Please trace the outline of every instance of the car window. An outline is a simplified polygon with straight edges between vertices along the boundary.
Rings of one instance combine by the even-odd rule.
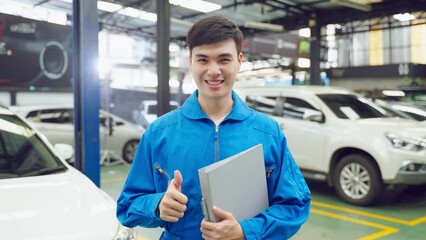
[[[290,97],[286,97],[278,96],[280,97],[271,96],[250,95],[246,97],[246,102],[248,106],[258,111],[271,115],[280,116],[280,117],[296,119],[303,119],[304,112],[308,109],[317,110],[307,102],[301,99]]]
[[[269,97],[257,95],[248,95],[246,98],[246,104],[250,107],[260,112],[262,112],[271,115],[273,114],[276,102],[276,97]]]
[[[51,123],[66,124],[72,124],[73,122],[73,110],[71,109],[48,109],[46,110],[42,110],[32,111],[28,113],[26,118],[32,121],[37,122]]]
[[[409,109],[400,109],[400,111],[401,111],[408,115],[412,118],[418,121],[425,121],[426,119],[426,112],[417,109],[413,109],[407,110]]]
[[[386,117],[385,112],[378,107],[371,103],[367,100],[363,98],[359,97],[355,95],[339,94],[318,94],[318,96],[331,110],[337,117],[344,119],[354,119],[377,118]]]
[[[34,173],[41,173],[40,170],[43,170],[43,174],[49,172],[45,170],[61,168],[63,172],[66,168],[62,163],[47,147],[31,128],[18,118],[12,115],[0,114],[0,178],[7,178],[28,176]]]

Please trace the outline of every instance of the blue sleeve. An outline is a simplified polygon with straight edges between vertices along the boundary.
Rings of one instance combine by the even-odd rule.
[[[304,222],[308,219],[311,200],[310,191],[302,175],[291,154],[284,138],[282,142],[282,146],[281,159],[277,159],[277,163],[275,171],[272,177],[274,177],[274,183],[268,186],[270,192],[270,207],[253,218],[245,220],[240,223],[247,240],[276,239],[289,239],[298,231]]]
[[[117,218],[124,226],[131,227],[139,226],[148,227],[161,227],[166,223],[160,219],[157,208],[165,192],[159,193],[156,192],[153,175],[153,168],[151,162],[151,157],[148,139],[149,139],[149,130],[146,131],[140,142],[129,173],[117,202]]]

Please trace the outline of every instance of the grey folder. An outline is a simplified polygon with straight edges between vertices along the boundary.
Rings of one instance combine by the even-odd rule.
[[[207,220],[213,222],[221,221],[213,212],[212,207],[215,206],[232,213],[237,220],[240,221],[253,217],[262,211],[267,209],[269,205],[268,199],[265,169],[262,144],[255,146],[237,154],[220,161],[207,166],[198,170],[202,194],[202,202],[203,212]]]

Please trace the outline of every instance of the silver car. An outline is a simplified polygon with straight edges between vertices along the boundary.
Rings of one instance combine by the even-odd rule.
[[[131,164],[140,139],[145,129],[104,110],[100,110],[99,114],[100,122],[100,147],[102,156],[106,156],[114,158],[120,158]],[[10,109],[33,123],[36,128],[45,135],[52,144],[63,143],[74,145],[73,107],[69,105],[36,105],[34,106],[12,106]]]

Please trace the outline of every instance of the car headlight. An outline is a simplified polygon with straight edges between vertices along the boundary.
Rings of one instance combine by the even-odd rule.
[[[416,139],[405,137],[398,136],[397,134],[391,133],[385,133],[386,138],[390,141],[391,145],[395,148],[408,151],[420,151],[426,149],[426,139],[424,139],[420,138]]]
[[[119,225],[116,235],[113,239],[114,240],[135,240],[139,239],[138,234],[135,228],[129,228],[125,227],[120,224]]]

